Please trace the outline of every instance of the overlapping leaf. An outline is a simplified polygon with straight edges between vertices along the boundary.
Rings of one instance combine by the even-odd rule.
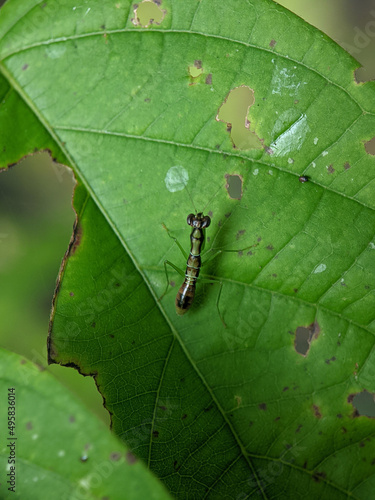
[[[64,388],[45,371],[17,355],[1,350],[0,383],[3,400],[1,407],[1,418],[4,423],[0,457],[2,475],[0,490],[2,499],[27,499],[54,498],[76,500],[83,498],[88,499],[109,496],[115,499],[140,499],[149,498],[166,500],[170,497],[153,476],[148,472],[140,461],[114,437],[96,417],[92,415]]]

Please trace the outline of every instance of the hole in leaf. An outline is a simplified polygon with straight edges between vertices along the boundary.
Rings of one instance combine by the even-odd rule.
[[[244,85],[231,90],[225,99],[223,104],[219,109],[216,118],[217,121],[221,121],[227,124],[227,131],[230,133],[233,147],[241,150],[256,149],[262,148],[261,141],[254,132],[250,131],[250,123],[247,118],[249,109],[254,103],[254,91],[249,87]]]
[[[352,394],[348,396],[348,403],[352,404],[355,410],[354,416],[366,416],[371,418],[375,418],[375,394],[371,393],[366,390],[356,394]]]
[[[132,23],[136,26],[138,26],[146,28],[153,24],[160,25],[164,18],[166,11],[162,10],[160,7],[161,2],[157,0],[144,0],[139,4],[134,4],[134,13],[135,17],[132,19]]]
[[[295,339],[294,344],[296,352],[302,356],[306,357],[309,351],[312,341],[317,339],[319,335],[320,331],[320,326],[316,322],[306,327],[297,327],[295,334]]]
[[[195,60],[193,65],[188,66],[188,68],[189,76],[193,79],[197,78],[203,73],[202,62],[201,60]]]
[[[368,61],[365,65],[358,68],[354,71],[354,79],[357,84],[359,84],[374,80],[374,71],[371,65]]]
[[[242,176],[238,175],[225,175],[226,180],[227,182],[225,186],[227,190],[229,197],[233,199],[238,199],[239,201],[242,197],[242,185],[243,181]]]
[[[364,144],[365,148],[365,149],[367,153],[375,156],[375,137],[372,138],[372,139]]]

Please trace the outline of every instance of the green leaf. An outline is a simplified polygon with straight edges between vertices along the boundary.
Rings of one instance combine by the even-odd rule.
[[[64,388],[50,375],[22,357],[0,349],[0,382],[2,398],[1,415],[3,426],[0,460],[2,473],[1,492],[1,499],[15,498],[24,499],[56,498],[58,492],[58,499],[93,499],[106,497],[116,499],[166,499],[170,498],[164,489],[139,460],[112,435],[102,422],[92,415]]]
[[[53,3],[8,2],[2,9],[0,56],[3,75],[64,152],[81,182],[74,195],[78,226],[62,268],[54,305],[50,341],[50,361],[77,366],[83,374],[93,374],[112,417],[113,428],[178,497],[246,498],[259,493],[265,497],[308,495],[312,498],[368,498],[375,484],[373,420],[357,412],[356,393],[375,392],[374,343],[375,324],[374,195],[375,160],[364,147],[375,135],[375,84],[356,84],[353,73],[358,63],[329,39],[276,4],[266,1],[202,2],[162,2],[160,24],[148,23],[131,3],[91,2],[83,7],[69,1]],[[200,283],[192,309],[182,317],[175,315],[174,296],[182,277],[171,271],[176,287],[159,300],[165,288],[164,259],[184,268],[184,258],[163,227],[163,223],[188,251],[189,231],[185,217],[196,208],[210,213],[213,222],[207,230],[207,247],[223,250],[254,248],[222,254],[202,268],[205,274],[223,282],[219,307],[228,328],[223,327],[216,306],[220,286]],[[245,87],[247,99],[235,123],[221,109],[235,88]],[[229,197],[229,176],[238,176],[242,184],[242,200]],[[173,180],[175,170],[188,178],[187,189],[178,190]],[[245,136],[253,133],[254,143],[238,142],[234,130],[242,125]],[[298,182],[300,175],[308,176],[308,182]],[[199,65],[200,74],[190,72]]]

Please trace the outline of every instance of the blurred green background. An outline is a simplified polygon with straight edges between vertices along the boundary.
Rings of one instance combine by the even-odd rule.
[[[46,341],[51,303],[59,267],[69,242],[75,217],[71,205],[71,200],[74,183],[71,171],[61,165],[53,164],[47,153],[40,153],[26,159],[0,176],[0,346],[24,355],[40,365],[47,366]],[[278,2],[327,34],[354,56],[363,66],[357,73],[357,80],[375,79],[375,0],[315,0],[282,0]],[[108,424],[110,418],[102,405],[102,399],[91,377],[82,377],[75,369],[53,365],[46,368],[67,386]]]

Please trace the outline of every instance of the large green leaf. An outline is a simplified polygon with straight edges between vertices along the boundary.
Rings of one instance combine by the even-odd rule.
[[[92,415],[64,388],[45,371],[18,355],[0,349],[0,384],[2,399],[0,415],[3,423],[3,428],[0,452],[1,476],[0,495],[2,499],[21,499],[36,500],[54,498],[71,500],[104,498],[138,500],[147,498],[166,500],[170,497],[154,477],[149,473],[141,462],[113,436],[97,418]]]
[[[352,76],[357,63],[324,35],[270,1],[202,2],[162,2],[163,16],[150,26],[130,2],[92,2],[82,7],[73,2],[8,2],[1,12],[1,72],[65,154],[81,182],[74,197],[78,220],[74,237],[62,269],[54,306],[50,342],[50,361],[77,366],[84,374],[93,374],[112,416],[113,428],[179,498],[245,498],[252,495],[289,498],[298,495],[367,498],[374,487],[374,421],[354,410],[354,393],[375,391],[374,342],[375,325],[374,204],[375,162],[365,145],[375,134],[375,85],[358,85]],[[177,190],[170,175],[176,171],[188,176],[187,186],[195,206],[212,214],[208,248],[239,249],[258,244],[245,252],[223,253],[203,270],[224,283],[219,306],[228,328],[223,327],[215,305],[220,286],[200,285],[192,311],[180,318],[174,312],[174,289],[158,301],[165,288],[164,259],[184,267],[184,259],[162,226],[163,222],[188,249],[187,213],[195,211],[186,189]],[[245,85],[249,99],[243,107],[243,132],[256,138],[249,149],[234,148],[230,137],[236,127],[222,110],[232,90]],[[225,186],[230,175],[242,176],[243,199],[231,199]],[[307,335],[305,350],[295,345],[295,337]],[[179,274],[170,272],[171,279],[178,284]],[[302,173],[310,182],[297,182]],[[224,120],[233,126],[228,133]]]

